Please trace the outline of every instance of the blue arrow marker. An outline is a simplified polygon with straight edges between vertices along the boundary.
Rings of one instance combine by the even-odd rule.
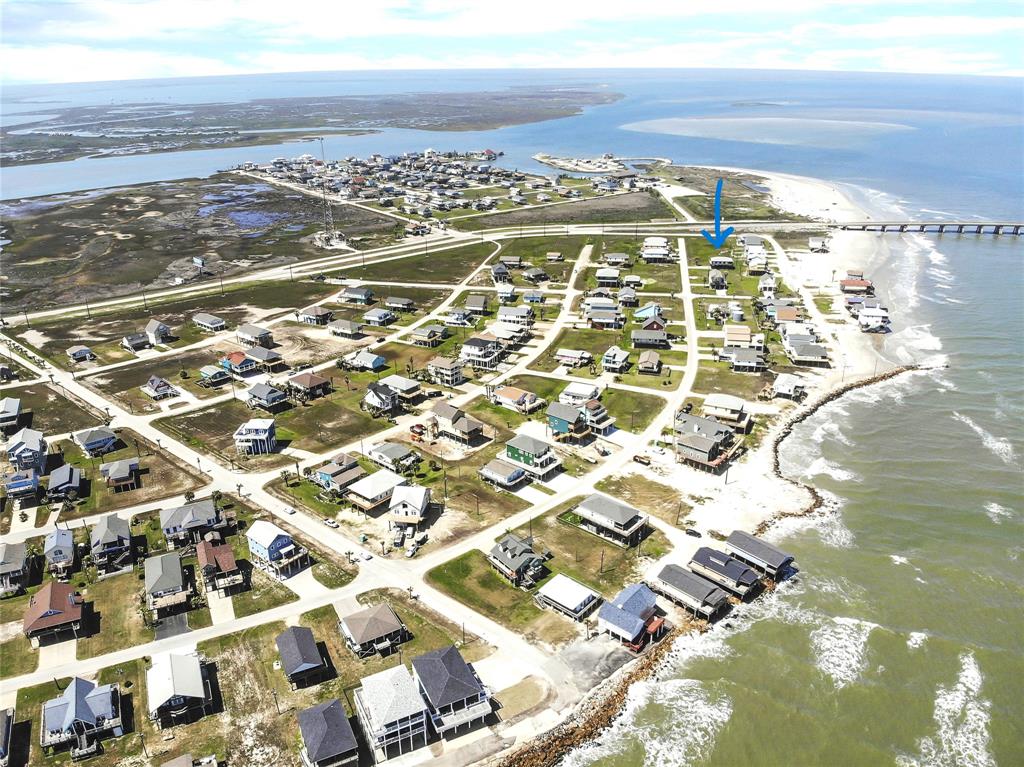
[[[720,177],[717,182],[716,188],[714,208],[715,220],[715,233],[713,235],[706,230],[701,230],[703,235],[716,249],[720,249],[734,230],[733,227],[721,228],[721,197],[723,181]]]

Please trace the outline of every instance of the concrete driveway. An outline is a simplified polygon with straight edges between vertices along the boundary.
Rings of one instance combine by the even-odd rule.
[[[217,592],[208,592],[207,599],[213,625],[218,625],[235,619],[235,615],[232,598],[229,596],[224,596]]]
[[[160,640],[180,635],[186,633],[190,630],[188,625],[186,613],[180,613],[164,618],[155,628],[155,639]]]

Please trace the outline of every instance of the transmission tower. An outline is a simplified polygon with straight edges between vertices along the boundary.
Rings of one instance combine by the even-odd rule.
[[[332,244],[336,237],[332,210],[328,196],[326,178],[326,174],[322,179],[321,189],[322,193],[323,216],[324,226],[324,242],[327,244]],[[319,137],[321,152],[321,158],[326,172],[326,162],[324,148],[324,141],[323,137]]]

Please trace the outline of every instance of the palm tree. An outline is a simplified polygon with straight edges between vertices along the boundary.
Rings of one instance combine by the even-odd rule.
[[[184,492],[184,498],[186,503],[192,503],[195,498],[195,494],[192,490]]]

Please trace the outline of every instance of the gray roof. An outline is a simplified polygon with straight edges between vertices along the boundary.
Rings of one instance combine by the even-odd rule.
[[[74,544],[72,531],[64,528],[57,528],[46,535],[44,542],[44,555],[49,556],[51,552],[62,550],[69,550],[73,548]]]
[[[90,537],[92,547],[97,547],[123,540],[126,542],[130,541],[130,526],[128,521],[114,514],[110,514],[101,518],[92,529]]]
[[[532,538],[521,538],[512,533],[507,533],[491,549],[490,556],[502,562],[511,569],[516,571],[534,561],[540,559],[533,548]]]
[[[634,638],[642,632],[645,623],[640,617],[618,607],[610,602],[605,602],[600,606],[597,619],[605,621],[620,629],[630,638]]]
[[[428,652],[413,659],[412,666],[426,697],[432,706],[437,709],[479,694],[483,691],[483,686],[455,646],[451,645],[444,648]]]
[[[162,333],[169,330],[168,326],[164,323],[155,319],[151,319],[147,324],[145,328],[145,333]]]
[[[758,576],[750,567],[725,553],[708,547],[701,547],[694,554],[691,561],[728,579],[738,585],[752,585],[758,580]]]
[[[507,482],[517,473],[522,473],[523,470],[497,458],[488,462],[480,471],[495,477],[500,477],[503,481]]]
[[[398,461],[413,453],[411,449],[403,444],[397,443],[386,442],[372,449],[377,453],[392,461]]]
[[[20,570],[24,567],[26,558],[26,544],[22,542],[17,543],[4,543],[0,544],[0,574],[4,574]]]
[[[90,729],[96,727],[101,720],[113,718],[115,708],[113,700],[114,692],[113,685],[98,686],[86,679],[74,677],[59,697],[46,701],[43,706],[43,729],[47,731],[56,731],[67,732],[72,730],[76,722],[84,722]]]
[[[306,752],[312,762],[319,762],[354,750],[358,747],[354,732],[343,706],[338,699],[332,699],[298,712],[298,722]]]
[[[145,559],[145,586],[148,593],[176,590],[181,590],[184,585],[184,576],[179,555],[173,551],[158,556]]]
[[[76,488],[80,486],[81,478],[81,471],[77,467],[66,463],[51,472],[49,476],[48,489],[52,491],[67,488]]]
[[[714,418],[698,416],[681,412],[677,412],[674,421],[674,427],[677,432],[698,435],[720,442],[728,435],[732,433],[732,428]]]
[[[663,330],[633,330],[631,333],[631,338],[634,342],[639,341],[662,341],[667,340],[667,333]]]
[[[240,326],[236,329],[236,334],[258,337],[265,335],[270,335],[271,333],[268,329],[249,323],[247,323]]]
[[[726,540],[726,546],[735,552],[763,562],[776,569],[780,569],[793,561],[793,556],[761,539],[740,530],[732,532]]]
[[[217,517],[218,513],[212,498],[207,498],[178,507],[160,510],[160,521],[162,529],[174,527],[188,528],[206,525]]]
[[[223,324],[224,320],[217,316],[203,312],[199,312],[193,316],[193,321],[199,323],[210,325]]]
[[[556,401],[551,403],[546,410],[546,415],[561,419],[571,423],[576,421],[582,416],[578,408]]]
[[[678,565],[668,563],[656,577],[661,581],[688,596],[704,604],[716,605],[728,600],[728,594],[713,582]]]
[[[634,519],[642,515],[640,511],[611,497],[598,493],[591,495],[579,504],[579,508],[589,511],[596,515],[606,518],[625,527]]]
[[[425,705],[416,684],[405,665],[398,665],[383,671],[363,678],[360,694],[369,715],[371,727],[376,730],[381,729],[387,724],[418,715],[425,711]]]
[[[284,393],[267,384],[263,383],[257,383],[250,389],[249,393],[250,397],[254,397],[261,400],[266,401],[272,398],[276,395],[280,397],[284,397]]]
[[[269,362],[282,359],[282,355],[278,352],[262,347],[257,346],[250,348],[245,351],[245,355],[250,358],[263,362]]]
[[[402,623],[388,603],[379,603],[342,618],[342,623],[348,635],[358,644],[362,644],[379,639],[402,629]]]
[[[284,672],[288,676],[325,666],[311,629],[300,626],[291,626],[275,638],[276,643]]]
[[[111,439],[116,439],[116,435],[109,427],[95,427],[76,432],[73,436],[78,443],[84,445],[89,443]]]
[[[525,434],[518,434],[507,442],[507,446],[511,446],[515,448],[534,455],[539,455],[550,449],[550,446],[544,441]]]

